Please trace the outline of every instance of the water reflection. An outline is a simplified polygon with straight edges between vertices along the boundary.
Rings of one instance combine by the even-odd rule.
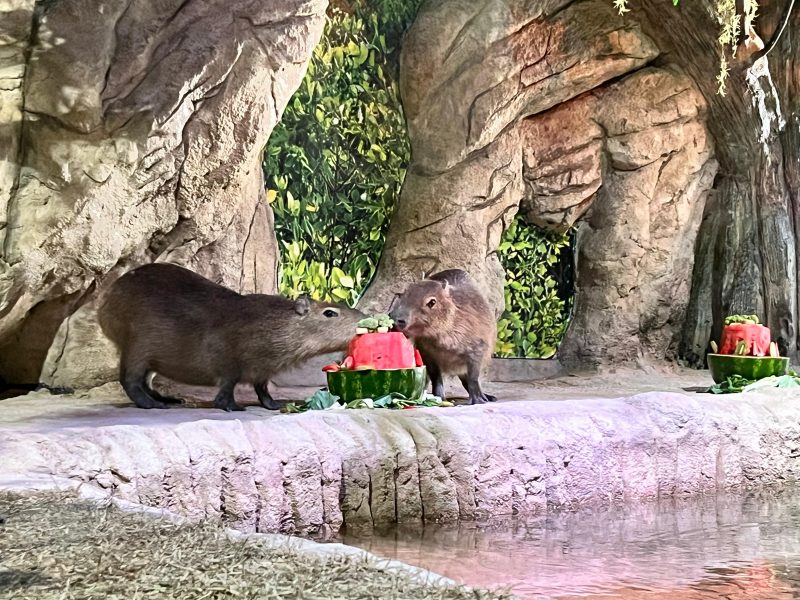
[[[496,520],[483,523],[463,523],[458,526],[429,525],[422,528],[398,528],[386,533],[343,532],[342,541],[382,556],[426,568],[468,585],[508,589],[521,598],[553,597],[564,600],[578,598],[634,598],[684,600],[728,599],[733,600],[780,600],[800,597],[800,490],[781,492],[761,492],[688,500],[675,500],[598,510],[573,512],[557,511],[537,518]]]

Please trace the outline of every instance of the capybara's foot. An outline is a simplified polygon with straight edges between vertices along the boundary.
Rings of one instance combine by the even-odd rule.
[[[278,410],[281,408],[281,404],[272,397],[268,390],[268,383],[263,383],[261,384],[255,384],[254,388],[259,400],[261,406],[268,410]]]
[[[474,405],[477,404],[483,404],[487,402],[489,402],[488,401],[485,395],[481,394],[481,395],[470,396],[469,401],[470,399],[470,404]]]
[[[243,411],[244,408],[235,403],[234,392],[236,382],[227,382],[223,383],[214,400],[214,407],[228,412],[237,411]]]
[[[497,397],[493,395],[489,394],[484,394],[486,401],[491,402],[495,402],[497,401]]]
[[[167,408],[165,404],[152,396],[148,391],[141,380],[132,380],[122,382],[123,388],[129,397],[138,408],[147,409],[151,409],[156,408],[160,409]]]
[[[221,399],[219,395],[214,399],[214,407],[223,410],[227,412],[238,411],[244,411],[245,409],[234,401],[233,397],[222,397]]]
[[[184,401],[182,399],[170,396],[166,396],[162,395],[155,390],[151,390],[151,394],[154,399],[159,402],[166,404],[184,404]]]
[[[155,399],[148,396],[142,397],[144,398],[133,400],[138,408],[147,409],[166,409],[167,405]]]

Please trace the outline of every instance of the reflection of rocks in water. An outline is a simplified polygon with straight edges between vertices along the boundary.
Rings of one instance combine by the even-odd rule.
[[[668,501],[592,511],[555,511],[537,518],[468,523],[455,527],[431,525],[423,529],[399,528],[389,534],[358,537],[347,532],[342,540],[380,555],[417,565],[470,585],[484,587],[511,586],[514,593],[523,598],[542,594],[563,599],[582,597],[599,598],[646,598],[670,600],[724,598],[740,600],[789,599],[800,587],[800,509],[796,508],[797,491],[748,493],[690,500]]]
[[[660,591],[646,591],[647,600],[793,600],[798,597],[794,594],[798,584],[781,579],[776,568],[765,563],[756,564],[737,568],[709,569],[714,575],[689,586],[668,588]],[[557,600],[640,600],[643,596],[643,589],[630,587],[614,589],[606,593],[587,596],[559,595]]]

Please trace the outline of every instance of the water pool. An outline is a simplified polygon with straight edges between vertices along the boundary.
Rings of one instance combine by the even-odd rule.
[[[684,600],[726,599],[731,600],[778,600],[800,598],[800,489],[765,491],[682,500],[673,500],[593,510],[553,511],[540,517],[497,519],[479,523],[462,523],[456,526],[428,525],[422,528],[399,527],[387,532],[342,532],[341,541],[384,557],[398,560],[430,570],[471,586],[508,589],[520,598],[594,599],[629,598]]]

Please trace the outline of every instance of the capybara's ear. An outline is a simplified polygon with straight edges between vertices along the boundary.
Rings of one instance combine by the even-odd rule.
[[[294,308],[297,313],[302,316],[307,314],[310,310],[311,306],[311,303],[307,295],[303,294],[295,302]]]
[[[449,286],[447,279],[442,278],[444,279],[439,280],[440,283],[443,289],[443,290],[447,291]]]

